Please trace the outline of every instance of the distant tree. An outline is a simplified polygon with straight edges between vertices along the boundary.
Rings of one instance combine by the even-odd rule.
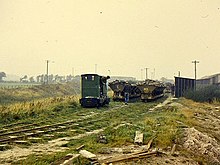
[[[27,80],[28,76],[26,74],[24,77],[20,78],[20,82],[27,82]]]
[[[33,76],[29,78],[29,81],[32,83],[36,82],[35,81]]]
[[[0,81],[3,81],[3,77],[6,77],[6,73],[4,72],[0,72]]]
[[[52,74],[48,76],[48,81],[49,83],[53,82],[54,76],[53,74]]]
[[[66,77],[66,81],[69,82],[73,80],[74,76],[70,75],[67,75]]]
[[[37,78],[37,83],[43,83],[44,81],[44,75],[42,74],[43,75],[38,75]]]

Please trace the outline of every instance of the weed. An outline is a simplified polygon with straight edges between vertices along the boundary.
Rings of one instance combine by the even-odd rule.
[[[219,101],[220,99],[220,87],[215,85],[211,85],[203,87],[198,87],[196,91],[191,91],[191,90],[186,92],[183,96],[189,99],[191,99],[198,102],[208,102]]]
[[[20,115],[20,120],[24,120],[25,116],[32,120],[43,121],[47,119],[46,123],[52,122],[63,121],[71,119],[75,119],[89,115],[92,116],[88,119],[84,119],[78,126],[74,126],[74,132],[70,131],[62,134],[56,134],[56,137],[71,136],[82,134],[86,132],[85,128],[89,131],[102,128],[105,128],[102,134],[107,138],[107,143],[100,143],[97,139],[97,135],[92,135],[84,137],[80,139],[75,139],[64,145],[63,147],[69,147],[66,152],[40,156],[35,155],[31,155],[25,160],[18,162],[18,164],[50,164],[57,161],[68,153],[76,153],[75,148],[81,145],[85,145],[85,149],[97,154],[101,148],[122,146],[126,145],[133,144],[136,130],[138,130],[144,133],[144,145],[154,136],[153,147],[166,148],[176,142],[180,135],[181,130],[177,121],[184,123],[193,123],[193,113],[187,109],[180,110],[178,107],[172,107],[166,106],[162,108],[155,109],[153,112],[148,110],[157,104],[153,102],[149,103],[131,103],[127,106],[121,107],[121,103],[112,102],[109,106],[99,109],[91,109],[81,108],[76,97],[70,97],[56,98],[27,102],[23,104],[16,104],[20,109],[15,108],[16,113],[8,108],[9,107],[4,108],[4,114],[10,118],[10,115]],[[82,159],[82,163],[87,164],[86,160]],[[15,120],[12,116],[11,120]]]
[[[58,97],[54,98],[50,98],[33,101],[27,102],[17,103],[6,106],[0,106],[0,123],[7,123],[31,117],[36,117],[40,115],[45,114],[49,115],[49,114],[53,115],[53,112],[60,112],[65,109],[69,108],[70,103],[72,108],[77,108],[78,100],[73,96],[65,96],[67,97],[60,98]]]

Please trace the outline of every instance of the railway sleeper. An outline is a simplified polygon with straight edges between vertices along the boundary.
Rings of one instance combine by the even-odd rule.
[[[65,122],[53,124],[51,125],[46,125],[39,127],[32,128],[20,130],[15,131],[7,132],[0,134],[0,137],[3,137],[0,139],[0,143],[9,143],[17,140],[20,139],[24,138],[24,139],[31,136],[38,136],[40,134],[44,134],[50,132],[58,131],[59,130],[71,128],[77,126],[79,126],[79,124],[72,120],[70,120]],[[58,126],[58,128],[51,128],[49,127],[54,127],[52,126]],[[67,124],[71,124],[67,126],[63,126]],[[19,134],[24,133],[24,136]],[[43,129],[47,129],[48,127],[48,130],[45,130]],[[37,125],[35,124],[30,124],[33,125]],[[81,121],[83,120],[79,120],[77,121]],[[16,134],[21,135],[19,136]],[[9,137],[4,137],[7,136]],[[9,136],[10,135],[12,136]]]
[[[42,140],[44,139],[37,137],[30,137],[26,140],[28,140],[32,143],[36,143],[44,141]]]
[[[1,144],[0,147],[0,151],[3,151],[11,148],[11,146],[7,144]]]
[[[52,134],[44,134],[43,136],[47,138],[53,138],[55,136]]]
[[[31,144],[27,141],[23,140],[18,140],[14,141],[14,143],[22,145],[27,145]]]

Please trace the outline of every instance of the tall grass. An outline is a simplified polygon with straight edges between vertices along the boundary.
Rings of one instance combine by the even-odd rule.
[[[78,106],[78,97],[76,96],[67,96],[63,97],[58,97],[41,99],[32,101],[17,103],[12,104],[8,105],[1,105],[0,108],[0,123],[8,123],[16,120],[23,119],[29,117],[34,117],[41,113],[44,113],[50,111],[54,111],[56,112],[68,107],[73,107],[71,108]]]
[[[191,99],[198,102],[208,102],[219,101],[220,99],[220,87],[216,85],[209,85],[211,86],[202,87],[198,87],[196,91],[192,91],[192,90],[186,92],[184,95],[185,98]]]
[[[18,102],[30,101],[36,99],[52,97],[59,97],[69,95],[76,95],[80,93],[79,84],[75,83],[66,83],[64,84],[55,84],[43,85],[39,85],[28,88],[7,89],[0,89],[0,104],[3,105]]]
[[[99,135],[93,135],[85,137],[78,139],[74,139],[70,141],[62,147],[69,147],[65,154],[70,153],[79,153],[74,149],[81,145],[85,145],[84,149],[85,149],[94,153],[102,153],[105,148],[118,147],[127,146],[134,143],[135,133],[138,130],[144,133],[144,144],[147,144],[150,139],[154,138],[152,145],[152,148],[158,148],[166,149],[170,147],[179,140],[182,129],[181,126],[189,122],[192,124],[191,119],[193,116],[193,112],[189,111],[183,111],[179,107],[171,106],[167,105],[163,107],[155,109],[154,111],[150,111],[149,109],[156,105],[153,103],[132,103],[127,106],[125,106],[115,109],[102,108],[100,109],[88,109],[88,111],[94,111],[98,114],[89,119],[91,121],[95,119],[100,119],[90,124],[94,126],[93,130],[105,128],[100,134],[105,135],[107,140],[107,144],[99,142]],[[64,153],[56,153],[51,155],[49,154],[39,157],[37,155],[33,155],[29,156],[26,160],[22,160],[21,164],[30,164],[39,163],[50,164],[55,161],[64,156]],[[52,111],[59,110],[60,105],[56,105],[55,109],[51,107]],[[118,103],[111,103],[110,106],[114,105],[118,106],[122,104],[117,102]],[[83,108],[79,109],[83,114],[87,109]],[[77,133],[81,131],[81,127],[77,128]],[[80,123],[82,126],[87,124]],[[75,113],[70,117],[74,117]],[[83,162],[82,164],[87,164]],[[66,104],[62,104],[65,106]]]

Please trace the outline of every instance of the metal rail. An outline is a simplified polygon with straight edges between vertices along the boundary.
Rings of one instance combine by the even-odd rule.
[[[85,121],[87,120],[92,117],[93,117],[93,115],[89,115],[78,119],[72,120],[68,120],[63,122],[51,124],[49,125],[37,126],[36,126],[44,122],[42,122],[29,124],[4,130],[4,132],[0,133],[0,144],[11,143],[12,143],[17,140],[22,139],[26,139],[29,137],[35,137],[40,135],[49,133],[50,132],[54,132],[67,129],[74,127],[76,127],[82,125],[81,123],[83,122],[83,125],[87,124],[91,124],[95,122],[100,120],[101,119],[95,120]],[[17,128],[19,130],[14,131],[10,131],[15,129]],[[34,126],[35,126],[37,127],[31,127]],[[96,115],[95,113],[94,115]],[[85,125],[84,127],[86,127]],[[23,129],[24,128],[26,129]]]
[[[20,122],[7,125],[1,127],[2,129],[0,132],[0,145],[3,144],[12,143],[16,141],[17,140],[22,139],[26,140],[29,137],[34,137],[53,132],[57,132],[61,130],[64,130],[69,129],[75,127],[80,127],[81,130],[92,130],[92,125],[93,127],[95,122],[103,120],[104,119],[100,118],[93,120],[89,120],[96,115],[99,115],[99,113],[95,113],[93,114],[89,114],[81,116],[77,119],[72,120],[68,120],[63,122],[56,123],[48,125],[39,126],[40,124],[48,122],[46,121],[45,121],[23,125],[21,124],[25,124],[27,122]],[[123,106],[114,107],[109,110],[113,110],[124,106],[122,105]],[[18,125],[22,125],[21,126],[17,126]],[[16,127],[14,127],[11,126],[15,126]],[[8,128],[10,127],[12,127],[12,128]],[[8,129],[3,129],[6,128]]]

